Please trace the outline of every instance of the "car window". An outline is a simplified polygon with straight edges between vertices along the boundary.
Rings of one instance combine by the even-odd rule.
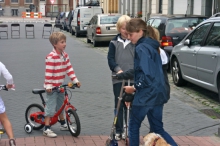
[[[159,25],[160,25],[162,20],[160,19],[155,19],[151,25],[153,27],[158,29]]]
[[[168,19],[166,27],[165,33],[187,33],[191,31],[200,23],[206,19],[204,18],[182,18],[180,19]]]
[[[100,24],[116,24],[120,16],[101,16],[100,19]]]
[[[200,44],[203,39],[205,35],[207,30],[208,30],[208,28],[210,25],[210,23],[205,23],[207,24],[202,25],[196,29],[192,35],[187,38],[191,38],[190,45],[196,45]]]
[[[220,23],[218,22],[219,23],[215,23],[211,29],[207,38],[205,45],[208,46],[220,46],[220,32],[219,34],[220,30]]]
[[[151,25],[154,19],[150,19],[147,21],[147,25]]]

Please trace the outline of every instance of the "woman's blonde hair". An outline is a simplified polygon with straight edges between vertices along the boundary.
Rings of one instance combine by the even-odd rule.
[[[128,22],[131,18],[130,17],[126,15],[122,15],[118,20],[116,26],[118,31],[120,31],[120,29],[124,24],[124,23]]]
[[[54,32],[50,35],[49,40],[52,45],[54,45],[58,43],[58,41],[63,40],[67,41],[66,40],[66,37],[64,33],[60,32]]]

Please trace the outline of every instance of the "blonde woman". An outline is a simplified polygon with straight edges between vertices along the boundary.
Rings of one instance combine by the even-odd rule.
[[[119,34],[114,38],[112,40],[109,45],[109,49],[107,58],[109,67],[112,72],[112,74],[116,74],[121,73],[130,69],[133,69],[134,64],[133,59],[134,61],[134,46],[131,42],[131,41],[127,39],[126,22],[130,21],[130,17],[126,15],[122,15],[118,20],[118,21],[116,25],[119,32]],[[125,135],[123,125],[123,116],[125,120],[126,118],[123,113],[123,109],[126,113],[126,107],[124,102],[122,100],[118,114],[118,117],[116,125],[116,133],[115,138],[116,140],[120,140],[121,138],[125,138]],[[114,98],[115,104],[115,110],[117,107],[118,99],[120,92],[122,84],[122,80],[112,79],[114,96],[116,97]],[[131,83],[133,83],[133,80],[131,80]]]

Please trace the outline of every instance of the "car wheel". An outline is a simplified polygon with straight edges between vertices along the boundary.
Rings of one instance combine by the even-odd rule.
[[[174,58],[171,63],[171,70],[173,81],[176,86],[182,86],[186,85],[187,82],[182,78],[182,76],[180,66],[178,60],[175,58]]]
[[[89,40],[87,36],[87,43],[91,43],[91,42],[90,38]]]
[[[76,30],[75,35],[77,37],[79,37],[79,34]]]
[[[94,39],[93,44],[93,46],[96,47],[98,46],[97,40],[96,42]]]

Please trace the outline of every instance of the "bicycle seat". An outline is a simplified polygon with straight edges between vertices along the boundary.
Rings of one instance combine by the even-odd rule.
[[[34,94],[38,94],[45,93],[45,89],[33,89],[32,92]]]

